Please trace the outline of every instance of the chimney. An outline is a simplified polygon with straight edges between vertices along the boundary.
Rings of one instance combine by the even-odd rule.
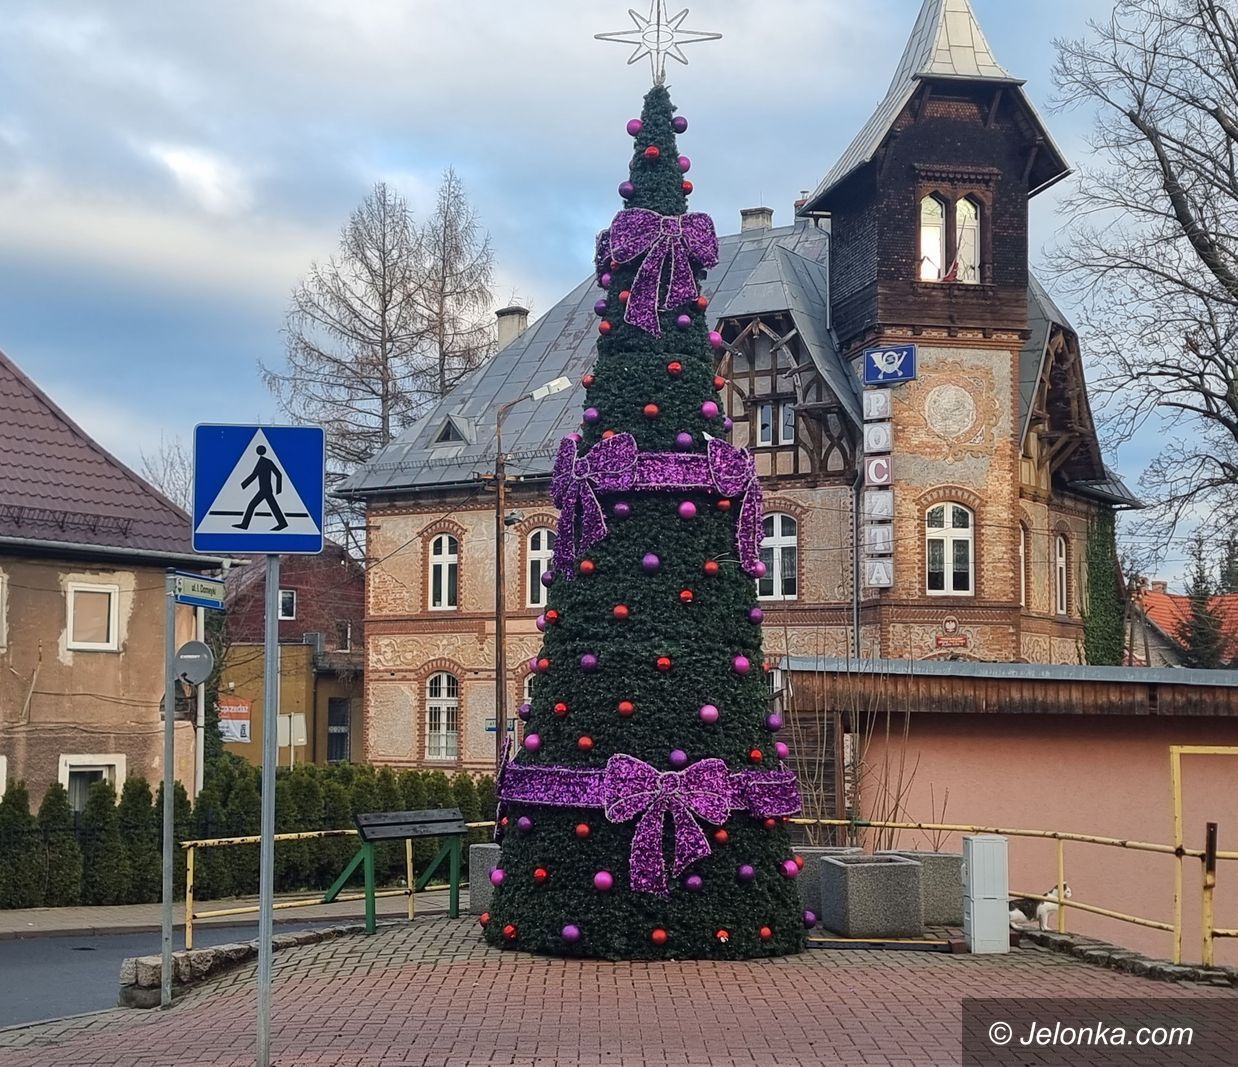
[[[765,207],[756,207],[752,208],[741,209],[741,231],[768,229],[772,227],[773,219],[773,209]]]
[[[1153,580],[1151,583],[1151,591],[1155,593],[1159,593],[1163,594],[1167,593],[1167,581],[1163,580]]]
[[[529,313],[528,309],[518,305],[513,304],[496,311],[497,331],[497,346],[500,351],[516,339],[527,329]]]
[[[796,213],[806,204],[810,194],[808,190],[801,190],[800,196],[794,202],[793,206]]]

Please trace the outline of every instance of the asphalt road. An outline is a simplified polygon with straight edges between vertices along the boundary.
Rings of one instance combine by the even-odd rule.
[[[119,969],[123,958],[161,952],[160,933],[149,933],[90,936],[54,936],[0,941],[0,1028],[14,1025],[116,1007]],[[256,938],[257,924],[245,926],[196,925],[195,948]],[[338,925],[342,920],[337,919],[320,923],[278,924],[275,931],[282,933],[319,926]],[[183,946],[181,930],[174,932],[174,949]]]

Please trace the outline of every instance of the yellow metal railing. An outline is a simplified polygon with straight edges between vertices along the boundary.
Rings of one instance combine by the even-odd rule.
[[[180,842],[180,847],[186,852],[185,931],[185,950],[192,949],[195,920],[258,913],[259,905],[245,905],[202,911],[195,911],[194,882],[196,854],[199,849],[257,844],[261,842],[261,836],[251,836],[189,840]],[[406,884],[402,889],[375,890],[375,897],[406,896],[408,900],[407,914],[410,921],[415,918],[414,866],[413,842],[409,838],[405,843]],[[274,842],[299,841],[338,837],[358,837],[355,828],[274,834]],[[333,901],[326,901],[320,896],[277,902],[273,904],[274,911],[309,907],[336,902],[351,902],[365,899],[365,893],[354,893],[335,897]],[[465,823],[468,829],[492,828],[495,824],[493,820]]]

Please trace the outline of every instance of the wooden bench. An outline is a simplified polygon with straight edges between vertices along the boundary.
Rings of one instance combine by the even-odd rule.
[[[448,808],[415,811],[360,813],[353,817],[362,844],[359,851],[324,896],[323,903],[333,902],[359,865],[364,867],[367,934],[376,931],[376,897],[374,849],[376,844],[399,841],[405,842],[407,885],[403,892],[409,897],[409,919],[414,915],[414,894],[424,888],[445,859],[449,861],[449,916],[458,918],[462,847],[467,828],[460,809]],[[431,863],[414,884],[413,843],[415,839],[426,837],[443,838],[443,842]]]

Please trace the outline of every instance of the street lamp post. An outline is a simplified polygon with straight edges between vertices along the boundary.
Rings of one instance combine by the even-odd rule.
[[[560,377],[520,397],[499,406],[496,416],[496,449],[494,477],[496,488],[495,533],[495,589],[494,593],[495,613],[495,745],[496,775],[501,766],[507,729],[507,679],[505,596],[506,571],[505,560],[506,508],[506,461],[502,441],[502,425],[509,411],[516,405],[526,400],[537,401],[571,387],[571,379]]]

